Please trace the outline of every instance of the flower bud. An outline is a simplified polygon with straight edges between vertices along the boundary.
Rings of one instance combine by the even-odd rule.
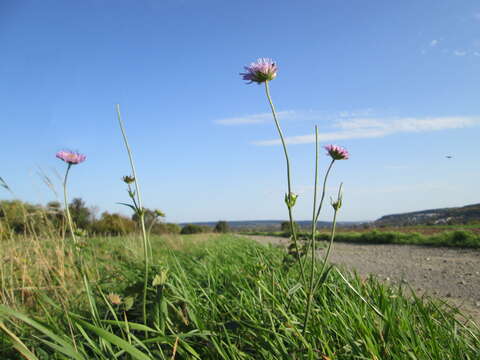
[[[135,182],[135,177],[131,176],[123,176],[122,180],[127,184],[131,184],[131,183]]]
[[[295,206],[297,198],[298,198],[298,194],[296,194],[292,192],[290,192],[290,194],[285,193],[285,202],[288,208],[291,208]]]
[[[155,275],[154,280],[153,278],[152,285],[153,287],[162,286],[166,284],[168,270],[164,269],[159,274]]]
[[[331,205],[335,211],[337,211],[341,208],[343,199],[341,194],[335,202],[332,198],[331,201]]]
[[[115,293],[109,293],[107,296],[108,300],[114,305],[120,305],[122,303],[122,299],[121,299],[120,295],[119,295]]]

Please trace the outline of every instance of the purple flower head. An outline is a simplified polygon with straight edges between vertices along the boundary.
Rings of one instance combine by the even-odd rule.
[[[67,151],[63,150],[56,153],[56,157],[71,165],[79,164],[80,163],[86,160],[86,156],[77,152]]]
[[[328,145],[324,147],[327,151],[327,155],[328,155],[334,160],[345,160],[349,159],[349,155],[348,151],[344,148],[336,145]]]
[[[249,83],[255,82],[259,84],[272,80],[276,77],[276,75],[278,68],[276,64],[273,60],[266,58],[260,58],[255,62],[252,63],[248,66],[243,67],[247,72],[239,74],[243,76],[243,80],[249,81]]]

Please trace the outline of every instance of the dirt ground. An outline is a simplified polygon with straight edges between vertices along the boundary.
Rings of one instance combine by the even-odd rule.
[[[330,261],[335,264],[340,265],[355,271],[361,276],[375,275],[381,281],[394,284],[402,283],[412,288],[418,294],[427,294],[441,299],[460,308],[467,315],[480,325],[480,250],[474,250],[424,247],[411,245],[362,245],[342,243],[335,243],[332,250]],[[249,237],[263,243],[283,245],[288,244],[288,239],[276,237],[252,236]]]

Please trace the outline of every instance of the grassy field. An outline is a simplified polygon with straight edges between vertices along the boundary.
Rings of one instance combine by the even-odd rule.
[[[446,227],[434,229],[422,230],[424,228],[413,227],[409,227],[404,229],[400,228],[384,229],[375,230],[339,229],[335,235],[335,241],[342,242],[368,244],[402,244],[464,248],[480,249],[480,234],[477,227],[466,230],[462,229],[453,230],[452,227]],[[275,232],[246,232],[243,234],[250,235],[281,236],[289,236],[279,230]],[[330,232],[319,230],[317,237],[318,240],[328,241],[330,238]],[[310,238],[310,232],[302,232],[299,236],[303,239]]]
[[[454,309],[437,301],[403,294],[401,289],[387,287],[372,279],[363,280],[333,269],[314,295],[314,305],[307,330],[303,331],[306,295],[299,283],[298,268],[282,269],[283,251],[231,235],[202,234],[188,236],[152,237],[153,261],[149,274],[148,309],[149,318],[147,326],[142,324],[141,296],[144,277],[141,243],[137,237],[93,238],[82,244],[81,252],[89,280],[87,288],[71,253],[62,254],[58,240],[5,240],[0,253],[1,264],[0,359],[21,359],[19,352],[38,359],[383,359],[478,359],[480,329],[468,322]],[[92,298],[95,304],[95,312],[90,311]]]

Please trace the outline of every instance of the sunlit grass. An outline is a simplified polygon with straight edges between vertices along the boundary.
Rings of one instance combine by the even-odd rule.
[[[473,324],[460,321],[456,310],[435,301],[402,295],[400,290],[381,285],[373,279],[363,280],[348,275],[349,286],[335,270],[330,271],[326,283],[316,292],[309,330],[302,336],[302,325],[305,308],[305,292],[298,283],[298,268],[280,272],[284,250],[264,246],[237,236],[200,234],[164,238],[152,237],[154,265],[151,270],[152,276],[167,268],[166,280],[160,293],[158,287],[149,287],[149,330],[147,336],[138,323],[142,322],[143,256],[140,239],[134,237],[102,238],[91,239],[83,250],[86,266],[91,270],[93,294],[104,322],[97,324],[89,322],[87,306],[79,304],[86,300],[80,277],[74,274],[69,276],[69,291],[77,285],[77,292],[64,291],[65,301],[78,314],[65,317],[65,308],[54,306],[38,295],[46,292],[41,289],[33,290],[34,297],[42,306],[22,302],[20,293],[9,299],[42,319],[43,323],[59,339],[26,325],[24,321],[2,308],[4,326],[15,333],[26,347],[40,359],[62,359],[75,357],[63,355],[40,339],[76,349],[77,359],[110,359],[114,358],[125,359],[239,359],[320,359],[324,356],[335,359],[476,359],[480,333]],[[133,306],[126,311],[123,305],[115,306],[105,302],[101,294],[117,293],[125,303],[130,296],[134,298]],[[5,334],[0,354],[9,359],[21,358],[11,347],[12,339]],[[41,262],[36,265],[31,262],[28,270],[32,274],[24,273],[18,279],[30,277],[47,266]],[[45,262],[52,262],[57,253],[52,248],[43,252]],[[16,256],[23,256],[32,245],[26,241],[23,247],[18,245]],[[112,340],[114,334],[132,346]]]

